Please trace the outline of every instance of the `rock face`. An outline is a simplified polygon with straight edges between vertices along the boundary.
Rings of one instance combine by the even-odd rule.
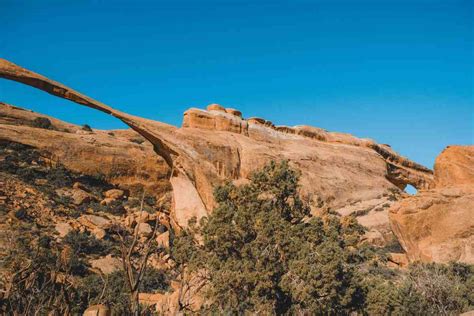
[[[344,215],[357,212],[363,225],[388,233],[388,209],[393,201],[400,198],[401,190],[409,183],[419,189],[429,188],[433,183],[432,171],[397,154],[389,146],[378,144],[368,139],[360,139],[347,134],[329,132],[318,128],[306,126],[275,126],[272,122],[259,118],[243,119],[240,111],[225,108],[216,104],[210,105],[207,110],[191,109],[185,112],[181,128],[133,116],[116,110],[77,92],[63,85],[4,60],[0,60],[0,77],[24,83],[55,95],[109,114],[121,120],[151,143],[154,154],[149,147],[137,147],[128,143],[125,149],[122,138],[107,138],[108,133],[96,131],[91,134],[62,134],[58,137],[58,131],[46,131],[39,136],[28,126],[11,126],[11,122],[0,122],[1,138],[50,149],[60,154],[59,148],[67,143],[70,148],[78,138],[91,143],[88,149],[100,164],[93,162],[93,167],[102,170],[114,165],[109,154],[110,147],[130,150],[118,156],[134,166],[141,166],[140,160],[148,167],[134,174],[162,175],[165,169],[160,161],[165,161],[169,169],[169,183],[173,190],[173,204],[172,215],[175,225],[183,227],[193,215],[199,218],[207,214],[214,208],[213,188],[227,179],[240,183],[245,181],[254,170],[261,167],[270,160],[287,159],[295,167],[302,171],[301,192],[310,203],[315,214],[325,209],[337,210]],[[21,110],[2,105],[2,111],[19,116]],[[63,155],[66,164],[74,167],[74,162]],[[77,149],[71,149],[77,155]],[[76,130],[73,125],[69,129]]]
[[[392,228],[406,252],[410,261],[441,262],[458,261],[473,264],[474,260],[474,146],[448,146],[436,160],[434,177],[435,185],[432,189],[421,191],[417,194],[401,201],[392,207],[389,214]]]
[[[42,156],[50,160],[53,165],[58,163],[63,165],[69,170],[87,175],[94,176],[100,175],[104,177],[110,182],[135,191],[144,187],[148,194],[154,193],[159,194],[167,192],[171,190],[169,179],[170,168],[160,156],[156,155],[151,144],[147,142],[139,144],[132,141],[140,135],[131,130],[100,131],[96,130],[92,133],[83,134],[80,127],[49,117],[0,102],[0,141],[11,141],[23,143],[41,150]],[[53,129],[34,128],[33,122],[36,117],[48,118],[52,123]],[[74,187],[75,190],[81,190],[81,187]]]

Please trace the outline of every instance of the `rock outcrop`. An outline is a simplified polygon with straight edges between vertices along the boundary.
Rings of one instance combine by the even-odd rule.
[[[84,133],[79,126],[69,124],[51,117],[16,107],[0,102],[0,141],[13,141],[34,147],[41,151],[45,159],[49,160],[52,165],[61,164],[72,171],[91,176],[102,176],[112,183],[134,191],[145,189],[148,194],[161,194],[171,190],[171,185],[169,184],[170,168],[160,156],[156,155],[151,144],[147,142],[139,144],[133,141],[141,136],[132,130],[120,130],[106,131],[96,130],[92,133]],[[45,118],[52,122],[51,129],[36,128],[34,124],[35,118]],[[75,190],[81,188],[75,186]]]
[[[441,262],[458,261],[473,264],[474,260],[474,146],[448,146],[436,160],[434,173],[435,185],[432,189],[421,191],[417,194],[401,201],[392,207],[389,214],[392,228],[406,252],[410,261]]]
[[[301,190],[312,206],[313,214],[329,208],[342,214],[357,213],[361,222],[371,228],[379,229],[384,233],[388,232],[388,218],[387,211],[393,201],[399,199],[405,186],[410,184],[420,189],[429,188],[433,183],[432,171],[397,154],[389,146],[378,144],[368,139],[360,139],[347,134],[335,133],[308,126],[275,126],[272,122],[259,118],[243,119],[240,111],[213,104],[206,110],[192,109],[185,112],[183,126],[179,128],[158,122],[137,117],[121,112],[81,94],[63,85],[4,60],[0,60],[0,77],[23,83],[55,95],[109,114],[121,120],[150,142],[156,155],[151,153],[148,148],[140,153],[124,154],[131,160],[141,159],[145,161],[152,160],[159,166],[159,156],[168,164],[170,175],[169,181],[173,190],[173,205],[172,216],[178,226],[185,226],[190,218],[205,216],[214,206],[213,187],[228,179],[239,183],[246,180],[252,172],[272,159],[288,159],[291,164],[302,171]],[[60,145],[52,137],[58,131],[49,131],[39,136],[24,126],[12,126],[0,121],[1,138],[49,148],[75,142],[77,134],[61,135],[62,141]],[[91,142],[92,151],[99,151],[103,159],[107,159],[105,144],[116,148],[122,139],[106,138],[107,132],[95,132],[80,137]],[[143,170],[153,177],[163,172],[161,164],[160,168]],[[6,110],[2,111],[21,111],[16,109]],[[127,149],[133,150],[129,143]]]

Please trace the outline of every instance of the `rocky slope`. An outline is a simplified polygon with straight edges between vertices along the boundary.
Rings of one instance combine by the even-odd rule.
[[[170,169],[164,160],[153,152],[153,146],[137,133],[132,130],[116,130],[110,131],[92,130],[64,122],[57,119],[16,107],[0,102],[0,140],[17,142],[40,149],[45,157],[53,163],[61,164],[72,171],[94,176],[100,175],[108,179],[111,183],[123,186],[133,191],[141,190],[143,185],[148,193],[158,195],[170,191],[171,188],[169,184]],[[52,124],[47,128],[39,128],[38,123],[41,119],[48,119]]]
[[[143,186],[158,196],[168,191],[172,192],[171,218],[176,228],[185,227],[192,216],[203,217],[213,209],[214,203],[212,191],[215,186],[228,180],[243,183],[253,171],[273,159],[287,159],[301,171],[301,192],[311,205],[314,215],[329,208],[343,215],[355,214],[361,224],[369,228],[368,239],[383,244],[391,237],[388,212],[391,207],[394,215],[401,206],[418,197],[412,197],[393,207],[395,202],[409,196],[402,191],[408,183],[421,191],[433,192],[444,186],[443,181],[462,182],[471,187],[469,177],[463,177],[464,169],[457,166],[448,171],[443,167],[436,167],[436,174],[446,173],[433,179],[432,171],[395,153],[388,145],[379,144],[369,139],[362,139],[346,134],[330,132],[310,126],[275,126],[272,122],[259,118],[243,118],[241,111],[212,104],[205,110],[192,108],[185,112],[181,128],[123,113],[54,81],[4,60],[0,60],[0,76],[12,80],[29,85],[55,95],[109,114],[122,120],[135,131],[100,131],[86,132],[76,126],[53,120],[54,130],[37,130],[29,123],[41,115],[1,104],[0,139],[22,143],[39,148],[59,159],[67,167],[74,171],[93,174],[99,171],[110,181],[124,187]],[[393,228],[401,240],[408,240],[400,226],[393,224]],[[142,137],[151,143],[136,144],[132,139]],[[404,248],[413,251],[408,242],[403,242]],[[424,260],[424,256],[414,255],[410,257]],[[428,260],[438,260],[436,256],[427,256]],[[441,159],[451,160],[444,154]],[[396,222],[395,215],[391,218]]]
[[[257,118],[243,119],[239,111],[214,105],[209,106],[208,110],[190,109],[184,115],[183,126],[179,128],[158,122],[132,116],[118,111],[58,83],[2,59],[0,63],[0,76],[30,85],[50,93],[107,113],[120,119],[153,144],[153,149],[171,168],[170,182],[173,189],[173,217],[179,226],[185,226],[192,216],[201,217],[207,214],[214,206],[212,191],[214,186],[226,180],[244,181],[251,172],[271,159],[288,159],[302,171],[302,192],[311,202],[315,213],[323,209],[333,209],[345,215],[355,212],[360,216],[360,223],[387,233],[388,223],[387,208],[397,199],[406,184],[411,184],[420,189],[429,187],[432,182],[432,171],[396,154],[386,145],[380,145],[371,140],[357,138],[350,135],[328,132],[321,129],[305,126],[274,126],[271,122]],[[2,128],[3,139],[24,138],[23,142],[35,145],[29,131],[9,127],[4,124]],[[96,143],[95,148],[102,148],[101,144],[119,143],[119,141],[99,133],[95,136],[82,136]],[[152,155],[153,159],[157,160],[157,155]]]

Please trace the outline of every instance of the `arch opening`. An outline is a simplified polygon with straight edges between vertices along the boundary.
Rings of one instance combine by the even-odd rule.
[[[407,184],[404,190],[407,193],[411,195],[413,195],[417,194],[417,189],[413,186],[411,184]]]

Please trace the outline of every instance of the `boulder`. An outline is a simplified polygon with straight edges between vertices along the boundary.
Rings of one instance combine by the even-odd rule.
[[[139,223],[135,228],[139,236],[145,237],[149,237],[152,235],[153,231],[152,227],[147,223]]]
[[[84,191],[89,192],[89,189],[81,183],[80,182],[76,182],[73,184],[73,188],[75,189],[79,189]]]
[[[112,189],[105,192],[104,191],[104,196],[109,199],[113,199],[118,200],[116,199],[121,199],[123,198],[125,193],[123,190],[117,189]]]
[[[82,225],[92,230],[93,230],[97,228],[106,229],[110,228],[111,224],[111,221],[105,218],[95,215],[82,215],[78,220]]]
[[[83,316],[111,316],[111,311],[108,306],[103,305],[99,304],[101,305],[93,305],[89,307],[84,311]]]
[[[109,205],[113,202],[117,200],[113,198],[105,198],[99,203],[102,205]]]
[[[117,258],[112,257],[110,254],[105,257],[93,260],[90,261],[92,267],[99,270],[103,273],[105,274],[109,274],[119,270],[122,269],[123,265],[121,260]]]
[[[404,268],[408,267],[409,263],[409,261],[407,255],[403,253],[389,253],[388,260],[388,266],[396,268]]]
[[[84,203],[87,203],[93,200],[95,200],[95,197],[89,193],[81,189],[77,188],[67,189],[69,188],[62,188],[56,190],[56,193],[60,196],[66,197],[70,198],[75,205],[80,205]]]
[[[140,211],[142,212],[137,212],[134,214],[135,220],[138,223],[145,223],[149,221],[150,219],[150,215],[149,213],[145,211]]]
[[[126,216],[125,221],[125,225],[128,227],[134,227],[132,226],[136,223],[135,218],[136,217],[132,214],[129,214],[131,215]]]
[[[226,112],[226,109],[222,106],[218,104],[211,104],[209,105],[208,105],[206,109],[209,111],[213,111]]]
[[[92,195],[85,191],[81,189],[73,189],[72,192],[71,197],[73,201],[74,204],[79,205],[84,204],[82,203],[87,203],[93,200],[94,198]]]
[[[371,229],[371,230],[365,233],[363,239],[372,245],[381,246],[385,245],[385,241],[384,237],[380,231],[373,229]]]
[[[58,235],[62,238],[66,236],[69,232],[73,230],[72,226],[68,223],[64,222],[60,222],[55,225],[55,230],[60,234]]]
[[[164,248],[169,248],[169,240],[170,234],[169,236],[169,231],[167,231],[157,236],[156,239],[158,246],[160,246]]]
[[[105,239],[106,234],[107,234],[105,230],[101,228],[96,228],[92,230],[92,233],[97,239],[102,240],[104,237]]]

